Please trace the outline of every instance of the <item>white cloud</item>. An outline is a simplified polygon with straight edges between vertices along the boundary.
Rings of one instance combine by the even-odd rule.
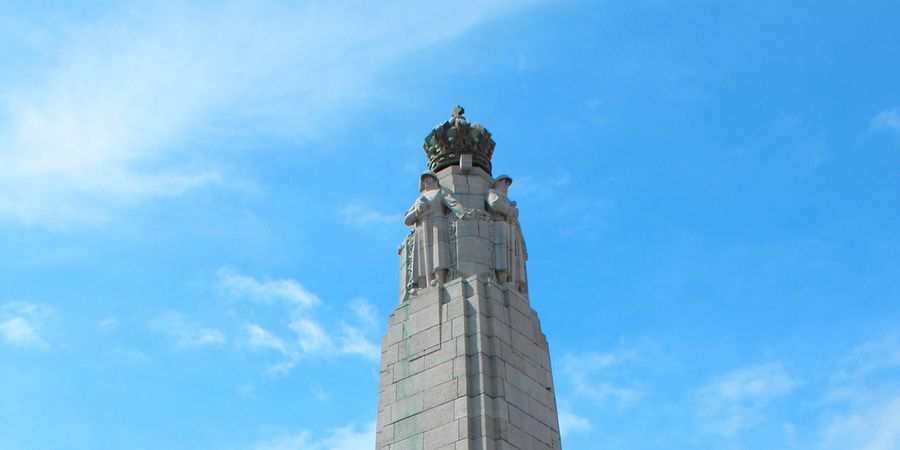
[[[359,328],[353,327],[343,323],[341,326],[342,333],[338,340],[340,344],[339,351],[342,354],[359,356],[374,361],[378,361],[381,355],[381,347],[364,336],[364,332]]]
[[[591,431],[592,425],[589,419],[577,415],[566,409],[560,409],[558,412],[559,426],[562,437],[565,437],[572,433],[585,433]]]
[[[321,300],[295,280],[287,279],[261,281],[255,278],[241,274],[229,269],[219,269],[218,274],[219,290],[234,299],[247,299],[254,303],[282,307],[287,310],[276,315],[285,319],[281,324],[266,327],[257,323],[246,324],[246,346],[253,350],[276,350],[283,358],[267,366],[266,371],[274,376],[289,372],[304,357],[330,358],[340,356],[356,356],[375,361],[380,358],[380,347],[369,338],[377,324],[375,307],[363,298],[349,302],[348,307],[357,324],[353,325],[344,321],[336,321],[336,326],[314,318],[316,307],[322,304]]]
[[[354,201],[345,205],[338,210],[339,213],[347,224],[362,227],[386,224],[398,224],[403,222],[399,214],[389,214],[378,211],[369,205],[358,201]]]
[[[362,324],[367,328],[375,328],[378,324],[378,316],[375,307],[369,301],[362,299],[357,299],[350,302],[349,306],[353,314],[358,320]]]
[[[0,340],[11,346],[26,349],[43,349],[48,347],[46,340],[41,336],[40,331],[46,319],[52,312],[51,308],[33,304],[18,302],[9,302],[0,308]]]
[[[882,129],[891,130],[896,132],[900,132],[900,112],[896,109],[892,109],[883,111],[874,117],[870,122],[870,129],[875,130]]]
[[[411,54],[455,37],[492,18],[523,7],[527,2],[506,0],[486,1],[451,20],[434,20],[446,14],[446,5],[409,1],[380,2],[281,3],[268,1],[207,4],[152,2],[141,5],[113,6],[78,22],[65,19],[84,15],[55,14],[56,22],[8,29],[5,56],[0,56],[0,64],[21,70],[0,72],[0,113],[5,119],[0,127],[0,217],[53,228],[106,221],[117,209],[159,197],[180,195],[198,187],[230,182],[218,161],[224,156],[208,150],[253,134],[303,140],[342,118],[349,109],[381,101],[379,78]],[[20,62],[21,55],[35,55],[29,60]],[[43,44],[34,45],[36,35]]]
[[[856,347],[840,364],[837,371],[830,378],[831,385],[821,402],[828,406],[821,432],[821,447],[827,449],[894,450],[900,446],[900,376],[900,336],[893,334],[866,342]]]
[[[289,354],[287,346],[283,340],[272,335],[269,331],[258,325],[254,324],[247,325],[248,337],[248,343],[252,348],[261,349],[272,349],[284,354]]]
[[[634,405],[643,398],[644,392],[639,386],[636,380],[629,375],[629,370],[634,364],[641,365],[647,353],[659,351],[653,345],[625,348],[612,352],[590,352],[564,355],[561,359],[560,366],[561,372],[572,385],[576,394],[581,397],[588,398],[604,405],[612,405],[622,408],[626,408]]]
[[[0,336],[2,336],[4,341],[11,345],[19,347],[45,347],[46,343],[40,337],[31,323],[21,317],[13,317],[0,323]]]
[[[835,375],[839,378],[853,379],[857,380],[886,369],[900,368],[900,335],[894,334],[865,342],[855,347],[853,351],[843,362],[843,367],[840,373]]]
[[[110,317],[102,320],[98,323],[98,327],[101,331],[106,332],[112,331],[116,329],[119,324],[119,320],[114,317]]]
[[[225,343],[227,339],[221,331],[211,328],[205,327],[187,320],[182,314],[172,311],[164,313],[152,322],[152,326],[164,333],[174,340],[176,347],[180,349],[213,345],[220,345]]]
[[[247,299],[258,302],[265,303],[281,300],[303,308],[308,308],[320,304],[321,300],[314,294],[307,290],[295,280],[289,279],[266,280],[260,281],[254,278],[240,274],[228,268],[223,268],[218,271],[218,283],[220,288],[232,298],[241,299]]]
[[[825,428],[823,447],[829,449],[888,450],[895,450],[900,447],[900,394],[882,403],[864,411],[839,416],[831,421]]]
[[[271,438],[252,446],[252,450],[369,450],[375,446],[375,421],[368,423],[360,429],[352,424],[329,431],[325,436],[319,439],[314,439],[311,433],[307,431],[291,434],[284,434]]]
[[[693,394],[693,400],[702,429],[706,432],[726,437],[730,437],[761,422],[764,418],[764,411],[773,401],[792,392],[799,382],[790,376],[780,364],[764,364],[741,368],[716,378]]]
[[[290,329],[294,331],[298,344],[303,352],[308,353],[322,353],[331,348],[333,344],[331,338],[317,322],[304,318],[297,318],[289,324]]]

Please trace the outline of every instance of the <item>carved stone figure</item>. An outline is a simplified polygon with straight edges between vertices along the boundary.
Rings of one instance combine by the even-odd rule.
[[[448,228],[448,212],[454,214],[459,219],[473,216],[476,212],[462,206],[447,189],[440,187],[437,177],[433,172],[427,171],[420,176],[420,195],[403,219],[406,225],[415,227],[412,279],[417,287],[443,283],[450,264]]]
[[[512,183],[512,179],[505,175],[497,177],[487,195],[486,200],[487,209],[494,218],[493,236],[494,252],[494,265],[498,281],[502,283],[508,282],[517,290],[524,293],[527,291],[527,275],[526,268],[527,252],[518,219],[518,210],[515,201],[508,200],[508,188]]]

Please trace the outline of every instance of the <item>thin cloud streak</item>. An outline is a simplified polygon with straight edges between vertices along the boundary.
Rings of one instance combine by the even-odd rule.
[[[403,223],[399,214],[389,214],[378,211],[369,205],[358,201],[354,201],[341,207],[338,212],[347,224],[359,227],[363,227],[377,225],[396,224]]]
[[[559,409],[558,415],[560,431],[563,438],[564,438],[572,433],[586,433],[592,431],[592,426],[591,421],[587,418],[579,416],[566,409]]]
[[[151,325],[171,338],[174,342],[176,348],[183,349],[211,346],[217,346],[226,343],[227,340],[223,332],[213,328],[206,327],[188,320],[183,314],[173,311],[169,311],[164,313],[154,320]]]
[[[309,308],[320,304],[321,300],[314,294],[307,290],[295,280],[290,279],[260,280],[240,274],[229,268],[222,268],[217,271],[219,289],[227,295],[235,299],[248,299],[255,302],[270,304],[276,301],[283,301],[300,308]]]
[[[22,349],[46,349],[49,345],[41,334],[41,329],[45,321],[54,312],[50,308],[39,305],[21,302],[8,302],[0,308],[0,340],[10,346]]]
[[[0,218],[54,229],[106,222],[123,208],[161,197],[179,196],[199,188],[230,183],[229,174],[221,169],[223,154],[211,151],[245,136],[272,136],[301,142],[380,94],[376,80],[407,55],[450,39],[491,18],[522,8],[526,2],[498,1],[482,3],[451,20],[432,20],[446,14],[444,6],[399,1],[374,3],[287,5],[275,2],[257,2],[250,6],[232,2],[217,5],[161,4],[112,8],[91,22],[53,23],[54,34],[17,26],[10,41],[40,55],[20,72],[0,72],[1,117],[8,118],[0,129]],[[34,48],[29,37],[36,33],[52,43]]]
[[[323,437],[315,439],[309,431],[303,431],[296,433],[283,433],[264,440],[252,446],[252,450],[370,450],[375,443],[375,422],[371,421],[360,428],[352,424],[331,430]]]
[[[900,111],[897,109],[892,109],[890,110],[886,110],[881,112],[870,121],[870,130],[888,130],[896,132],[900,132]]]
[[[701,428],[706,432],[726,437],[730,437],[763,421],[765,417],[764,411],[775,400],[792,392],[801,383],[788,374],[780,364],[764,364],[740,368],[716,378],[692,394]]]

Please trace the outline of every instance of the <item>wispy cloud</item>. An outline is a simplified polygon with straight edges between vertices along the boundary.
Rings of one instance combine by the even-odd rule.
[[[162,314],[151,322],[151,326],[160,331],[168,336],[174,341],[176,348],[182,349],[224,344],[227,340],[224,333],[216,329],[205,327],[199,324],[189,321],[183,314],[173,311],[169,311]]]
[[[288,346],[283,340],[274,336],[271,332],[256,324],[251,324],[247,326],[248,342],[251,348],[258,349],[271,349],[283,354],[288,354]]]
[[[240,274],[229,268],[222,268],[217,272],[219,288],[228,296],[237,299],[248,299],[252,301],[268,304],[277,301],[284,301],[301,308],[308,308],[320,304],[321,300],[314,294],[307,290],[295,280],[290,279],[260,280]]]
[[[54,14],[58,23],[45,24],[40,28],[21,25],[7,31],[9,55],[34,54],[34,59],[24,62],[0,56],[0,64],[22,70],[0,72],[0,115],[7,119],[0,128],[0,217],[53,228],[105,221],[119,208],[164,196],[177,196],[199,187],[229,182],[219,154],[210,151],[253,134],[299,141],[315,135],[347,114],[347,110],[378,100],[383,73],[415,52],[457,36],[488,19],[519,9],[528,2],[486,1],[451,20],[433,20],[447,13],[444,5],[409,1],[296,4],[273,2],[199,4],[158,2],[106,8],[88,20],[76,21],[81,15]],[[40,36],[43,45],[35,45],[33,36]]]
[[[355,299],[349,303],[349,307],[355,317],[361,324],[367,328],[375,328],[378,324],[378,314],[373,304],[364,299]]]
[[[602,406],[613,406],[617,408],[628,408],[638,403],[646,394],[641,378],[634,372],[650,370],[668,364],[668,358],[662,352],[658,345],[649,341],[628,346],[624,346],[612,351],[604,352],[593,351],[563,355],[560,361],[559,369],[566,382],[570,383],[578,396],[592,400]]]
[[[352,355],[359,356],[372,361],[378,361],[381,355],[381,347],[365,336],[365,330],[361,328],[342,323],[341,326],[341,334],[338,338],[339,348],[339,353],[346,355]]]
[[[896,450],[900,445],[900,394],[865,410],[839,416],[830,421],[823,432],[823,447],[830,449],[889,450]]]
[[[900,334],[891,334],[862,343],[841,360],[837,370],[829,379],[830,385],[821,403],[826,407],[826,418],[820,434],[823,449],[836,449],[891,450],[900,447],[900,364]]]
[[[591,431],[592,425],[589,419],[584,417],[579,416],[566,409],[561,408],[558,412],[559,426],[562,437],[565,437],[572,433],[583,433]]]
[[[869,125],[871,130],[888,130],[896,132],[900,132],[900,111],[897,109],[893,109],[887,110],[881,112],[873,118],[871,120]]]
[[[251,447],[254,450],[370,450],[375,444],[375,422],[373,421],[360,428],[352,424],[329,431],[325,436],[317,439],[308,431],[303,431],[296,433],[284,433],[267,439]]]
[[[302,358],[313,357],[357,356],[376,362],[380,356],[380,347],[369,337],[377,325],[375,306],[363,299],[352,300],[347,306],[354,324],[340,319],[334,323],[315,318],[316,307],[323,302],[294,279],[260,280],[229,269],[220,269],[218,273],[218,287],[223,294],[234,299],[245,299],[252,302],[284,309],[276,316],[284,319],[280,323],[266,325],[254,322],[246,325],[244,340],[246,348],[256,351],[273,351],[281,355],[280,360],[267,366],[267,372],[274,375],[288,373]]]
[[[0,308],[0,340],[11,346],[24,349],[43,349],[48,347],[48,343],[41,335],[40,331],[47,317],[52,313],[52,309],[41,305],[19,302],[8,302]]]
[[[100,331],[105,332],[109,332],[114,331],[117,327],[118,329],[119,321],[116,317],[108,317],[98,322],[98,327]]]
[[[720,376],[693,393],[693,401],[701,427],[706,432],[726,437],[730,437],[761,422],[764,418],[765,409],[775,400],[790,393],[799,385],[799,381],[790,376],[781,365],[772,363],[744,367]]]
[[[345,222],[350,225],[362,227],[387,224],[398,223],[402,222],[401,218],[399,214],[390,214],[379,211],[367,204],[359,201],[353,201],[341,207],[338,212],[343,218]]]

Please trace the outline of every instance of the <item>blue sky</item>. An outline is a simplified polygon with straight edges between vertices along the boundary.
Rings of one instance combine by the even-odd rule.
[[[422,138],[458,104],[494,134],[494,172],[510,174],[528,247],[531,297],[551,346],[565,449],[900,449],[900,37],[900,4],[893,2],[570,1],[239,3],[8,2],[0,5],[0,449],[142,449],[355,450],[372,448],[380,338],[399,295],[396,247],[406,232],[400,216],[414,199],[423,165]]]

